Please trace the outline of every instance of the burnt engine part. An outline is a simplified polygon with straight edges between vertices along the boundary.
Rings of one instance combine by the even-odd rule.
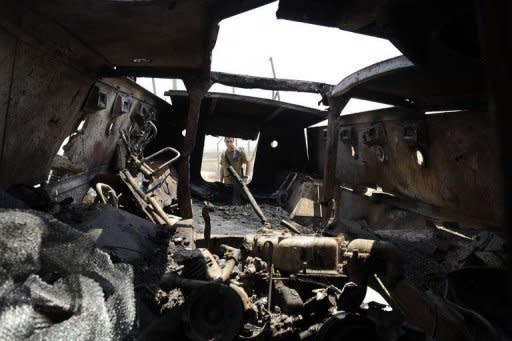
[[[331,317],[342,309],[353,315],[359,316],[361,303],[366,293],[366,287],[347,281],[347,276],[343,271],[343,257],[347,244],[343,238],[296,235],[274,232],[266,234],[259,234],[245,240],[245,247],[241,250],[223,244],[223,254],[214,255],[206,249],[184,250],[175,253],[173,257],[178,265],[162,278],[161,286],[163,290],[180,289],[186,295],[182,317],[188,338],[195,340],[211,339],[216,340],[230,339],[237,335],[243,339],[289,339],[310,338],[320,330]],[[371,325],[362,317],[348,317],[339,327],[335,322],[323,332],[328,337],[342,328],[347,336],[364,322]],[[224,322],[232,314],[238,314],[235,320]],[[227,324],[225,330],[218,327],[223,323]]]
[[[369,319],[357,314],[341,312],[333,316],[323,324],[323,325],[315,336],[315,340],[321,341],[342,340],[358,341],[375,340],[379,340],[375,324]]]
[[[96,192],[98,196],[103,204],[109,204],[114,207],[117,208],[119,207],[119,201],[118,199],[119,197],[115,191],[112,187],[106,184],[98,182],[95,187]]]
[[[270,242],[273,246],[272,258],[274,265],[277,269],[286,273],[298,273],[311,274],[318,273],[336,275],[340,275],[338,264],[339,265],[341,261],[342,249],[345,244],[344,238],[340,237],[335,238],[333,237],[308,236],[303,235],[297,236],[293,236],[286,234],[269,233],[265,234],[250,235],[246,237],[246,243],[251,246],[254,255],[258,256],[265,260],[269,257],[265,249],[265,243]]]
[[[222,271],[212,254],[206,249],[197,248],[199,249],[187,250],[179,250],[173,257],[178,264],[183,266],[181,277],[189,279],[208,280],[214,280],[222,276]]]
[[[273,300],[278,306],[282,307],[282,311],[286,314],[290,315],[297,314],[301,313],[304,308],[304,303],[298,292],[294,289],[286,286],[282,281],[278,280],[274,282],[274,291],[275,299]]]
[[[281,225],[287,228],[291,233],[298,234],[300,235],[301,233],[298,229],[293,222],[284,219],[282,220],[281,221]]]
[[[241,250],[224,245],[222,253],[214,254],[205,249],[178,251],[173,256],[178,265],[162,279],[161,288],[166,291],[180,289],[184,296],[180,313],[189,339],[205,339],[222,340],[237,337],[241,339],[264,339],[373,340],[384,336],[383,340],[399,340],[401,336],[413,336],[420,341],[429,336],[444,340],[458,339],[462,340],[491,339],[495,336],[485,318],[433,295],[427,295],[410,284],[404,277],[403,258],[391,244],[381,241],[357,239],[347,243],[343,237],[326,237],[299,235],[273,231],[272,233],[261,233],[238,241],[244,244]],[[389,311],[387,305],[363,303],[369,283],[388,301],[393,310]],[[412,331],[404,327],[404,318],[418,330]],[[471,329],[464,327],[464,321],[473,321]],[[225,322],[233,314],[237,314],[235,319]],[[226,324],[226,328],[220,329],[219,324]]]
[[[242,300],[236,290],[228,286],[217,283],[209,283],[194,290],[187,300],[183,318],[186,335],[192,340],[233,340],[239,333],[244,321],[244,306]]]
[[[202,216],[204,220],[205,224],[204,232],[204,236],[206,247],[206,249],[210,249],[211,228],[211,219],[209,213],[210,211],[214,211],[214,207],[210,204],[207,202],[205,202],[202,211]]]

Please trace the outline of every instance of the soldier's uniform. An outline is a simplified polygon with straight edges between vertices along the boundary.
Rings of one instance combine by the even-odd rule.
[[[231,165],[240,176],[241,177],[243,176],[242,167],[243,163],[248,163],[248,159],[246,153],[242,150],[236,148],[231,152],[227,151],[227,150],[223,153],[221,157],[221,161],[223,181],[226,184],[233,184],[235,181],[229,173],[228,168]]]

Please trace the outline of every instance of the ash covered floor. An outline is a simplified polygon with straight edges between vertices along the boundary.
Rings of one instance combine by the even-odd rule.
[[[249,204],[237,205],[230,205],[223,203],[213,204],[214,210],[210,212],[210,216],[213,234],[232,234],[237,235],[256,232],[261,226],[260,220],[252,208]],[[274,229],[283,229],[279,222],[283,219],[289,219],[289,215],[286,210],[279,206],[267,204],[258,204]],[[202,209],[204,206],[204,202],[193,198],[193,214],[196,226],[196,232],[204,232],[204,220],[202,217]]]

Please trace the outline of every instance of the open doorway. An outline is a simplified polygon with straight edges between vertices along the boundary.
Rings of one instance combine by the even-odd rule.
[[[224,140],[225,136],[215,136],[207,135],[206,134],[201,167],[201,176],[205,181],[212,182],[221,181],[221,159],[226,147]],[[259,136],[254,140],[248,140],[240,138],[234,138],[234,144],[237,149],[244,152],[246,155],[253,171],[249,175],[248,182],[250,182],[254,173],[254,167],[258,141]]]

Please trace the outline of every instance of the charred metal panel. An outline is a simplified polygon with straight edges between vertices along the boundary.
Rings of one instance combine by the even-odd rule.
[[[143,107],[146,111],[151,110],[156,111],[155,105],[157,101],[154,96],[133,82],[125,79],[106,79],[97,83],[92,89],[90,95],[91,102],[98,102],[97,98],[102,96],[96,94],[106,94],[106,108],[84,115],[85,122],[81,131],[72,137],[65,147],[65,154],[72,162],[83,166],[89,170],[99,167],[108,166],[120,137],[120,129],[128,128],[132,114]],[[165,107],[164,102],[159,100],[160,107]]]
[[[132,116],[144,113],[147,115],[159,113],[163,115],[169,114],[170,108],[168,104],[130,80],[126,79],[103,79],[92,86],[86,99],[80,115],[83,119],[83,127],[70,136],[69,142],[64,146],[65,156],[75,165],[88,174],[75,176],[67,181],[71,184],[53,184],[51,191],[53,196],[57,197],[65,192],[69,196],[81,198],[88,189],[90,180],[98,174],[112,170],[113,158],[120,140],[120,129],[126,130],[132,122]]]
[[[251,183],[251,187],[257,187],[263,189],[276,189],[289,171],[304,171],[307,165],[307,160],[306,146],[303,126],[299,124],[295,126],[290,120],[282,119],[263,128],[260,134],[254,169],[254,176]]]
[[[102,57],[105,64],[111,67],[115,65],[166,67],[209,70],[210,52],[216,39],[219,21],[234,14],[251,9],[269,2],[268,0],[243,1],[226,1],[220,4],[214,1],[92,1],[74,3],[59,0],[49,2],[23,1],[25,12],[33,11],[53,20],[66,30],[92,48]],[[17,1],[8,1],[5,7],[14,6]]]
[[[333,27],[358,33],[381,37],[388,39],[407,56],[418,65],[429,66],[433,70],[441,66],[456,66],[463,62],[473,63],[475,68],[482,67],[479,60],[478,37],[475,22],[475,7],[472,2],[458,0],[448,2],[439,0],[431,1],[418,0],[400,1],[377,1],[373,0],[355,1],[338,1],[324,0],[320,1],[298,0],[280,0],[277,18]]]
[[[9,34],[4,31],[0,31],[0,77],[3,81],[0,84],[0,165],[2,158],[2,154],[5,132],[5,124],[8,114],[14,65],[16,46],[17,42],[15,37]]]
[[[0,172],[0,184],[5,185],[18,183],[35,184],[46,179],[53,157],[57,152],[62,141],[72,128],[79,116],[79,110],[89,87],[90,78],[86,77],[67,65],[57,60],[52,56],[37,50],[25,43],[18,41],[16,46],[15,59],[10,94],[9,106],[2,129],[5,133],[2,148],[2,158]]]
[[[443,67],[431,69],[421,67],[414,64],[404,56],[398,56],[373,64],[361,69],[346,77],[334,87],[330,94],[331,97],[349,96],[355,98],[384,103],[396,106],[420,109],[426,111],[438,110],[471,109],[484,107],[488,101],[486,100],[482,69],[462,63],[449,68]]]
[[[211,135],[218,136],[234,136],[246,139],[256,139],[262,126],[269,124],[273,124],[273,120],[284,116],[288,117],[295,124],[301,124],[305,127],[318,122],[326,117],[326,113],[318,110],[297,105],[260,98],[238,95],[215,93],[208,93],[204,99],[201,108],[201,120],[200,124],[204,126],[206,132]],[[173,104],[173,119],[183,116],[186,109],[187,95],[185,91],[167,91],[165,94],[171,97]]]
[[[361,193],[357,193],[351,190],[342,187],[338,194],[337,216],[346,221],[358,222],[365,221],[372,231],[374,227],[379,230],[400,229],[425,226],[427,221],[433,218],[420,215],[420,214],[388,204],[379,200],[374,200],[373,196],[369,197]],[[352,230],[353,233],[364,232],[359,230]]]
[[[323,197],[323,185],[321,181],[309,179],[300,179],[293,187],[286,205],[286,209],[290,212],[289,216],[293,221],[302,225],[312,227],[319,226],[322,222],[324,215],[325,206],[320,203]]]
[[[52,57],[86,75],[90,75],[95,76],[100,66],[105,63],[104,58],[95,51],[92,47],[87,45],[51,18],[40,13],[30,10],[18,1],[6,1],[2,3],[2,11],[0,14],[0,26],[3,30],[17,39],[19,43],[30,45],[31,48]],[[37,59],[34,60],[36,64],[40,61]]]
[[[295,0],[280,0],[279,7],[276,17],[290,20],[299,21],[320,25],[340,27],[344,29],[357,32],[361,31],[367,32],[369,26],[373,27],[376,16],[376,0],[352,1],[335,1],[325,0],[321,1]],[[370,30],[371,34],[377,34],[374,28]]]
[[[427,115],[393,108],[339,117],[339,133],[348,127],[355,130],[358,137],[356,144],[339,143],[338,148],[337,179],[338,184],[354,188],[362,186],[381,187],[386,192],[421,203],[443,208],[443,212],[448,212],[455,221],[459,220],[476,222],[476,225],[495,226],[500,224],[502,217],[500,202],[501,185],[496,181],[498,173],[495,147],[491,145],[492,137],[487,125],[485,113],[466,111]],[[364,143],[363,135],[376,125],[380,125],[387,138],[386,143],[370,145]],[[415,143],[412,132],[415,128],[418,134]]]
[[[318,176],[319,177],[323,177],[325,161],[325,157],[327,128],[326,126],[320,126],[322,127],[307,128],[308,148],[308,155],[309,153],[308,168],[309,172]]]
[[[0,39],[1,53],[0,74],[2,81],[0,87],[0,148],[1,152],[0,171],[0,185],[5,187],[17,183],[35,184],[46,180],[52,160],[64,138],[68,135],[79,118],[79,110],[95,77],[94,69],[100,65],[100,57],[56,23],[39,14],[28,11],[19,4],[14,2],[2,6],[0,17]]]
[[[190,168],[191,182],[204,181],[201,175],[201,171],[206,135],[204,127],[200,122],[199,127],[199,131],[197,137],[196,146],[194,151],[191,156],[190,164]]]

